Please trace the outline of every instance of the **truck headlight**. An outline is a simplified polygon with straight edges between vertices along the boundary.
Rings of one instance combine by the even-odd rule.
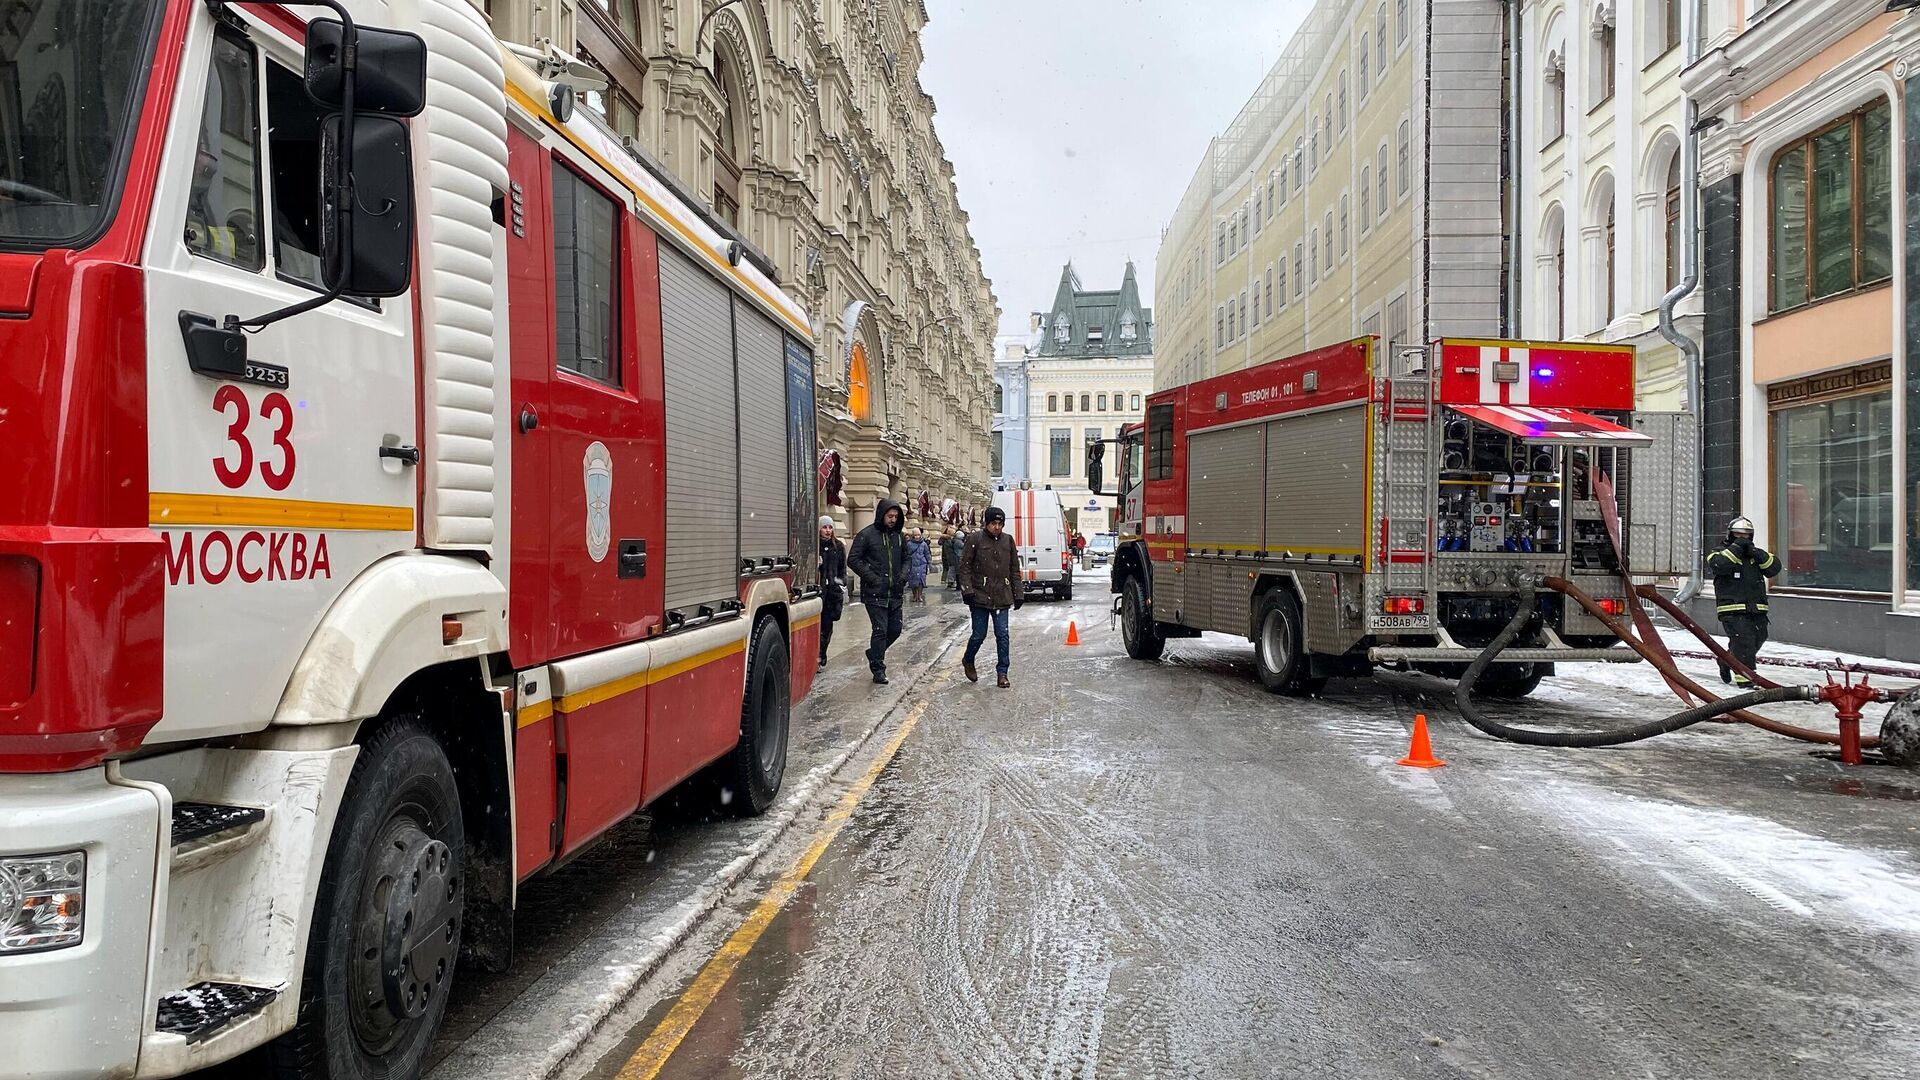
[[[0,954],[19,953],[61,948],[81,943],[83,931],[86,856],[82,851],[22,856],[0,856]]]

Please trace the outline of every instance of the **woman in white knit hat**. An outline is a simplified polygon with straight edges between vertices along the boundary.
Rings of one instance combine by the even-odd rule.
[[[847,570],[847,551],[844,543],[836,539],[834,521],[830,516],[820,516],[818,523],[819,576],[823,602],[818,663],[821,670],[826,669],[828,648],[835,622],[841,617],[845,593],[845,582]]]

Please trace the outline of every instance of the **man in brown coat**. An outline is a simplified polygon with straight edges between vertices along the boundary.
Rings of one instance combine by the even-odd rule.
[[[986,510],[983,528],[968,535],[959,564],[959,581],[963,598],[969,606],[972,623],[971,638],[963,659],[963,670],[970,682],[979,680],[974,662],[991,624],[996,638],[997,654],[997,685],[1002,688],[1009,687],[1009,609],[1018,609],[1023,603],[1023,587],[1019,575],[1018,554],[1012,538],[1004,534],[1005,512],[997,506]]]

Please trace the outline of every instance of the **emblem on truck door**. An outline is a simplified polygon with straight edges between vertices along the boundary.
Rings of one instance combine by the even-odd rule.
[[[609,453],[603,443],[596,441],[587,446],[583,456],[583,480],[586,507],[585,522],[585,541],[587,552],[594,562],[602,561],[608,550],[611,537],[610,513],[612,481],[612,466]]]

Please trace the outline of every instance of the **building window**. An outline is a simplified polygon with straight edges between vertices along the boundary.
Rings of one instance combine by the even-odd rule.
[[[1397,0],[1396,13],[1397,41],[1403,45],[1408,41],[1409,31],[1409,9],[1408,0]]]
[[[1301,155],[1295,154],[1293,164],[1294,172],[1294,187],[1298,190],[1304,193],[1305,188],[1304,181],[1303,164]]]
[[[1262,193],[1257,186],[1254,193],[1253,211],[1253,222],[1254,232],[1257,237],[1263,225],[1262,200]]]
[[[1357,41],[1357,56],[1355,90],[1358,100],[1364,103],[1370,91],[1369,66],[1369,36],[1363,29]]]
[[[993,392],[993,409],[995,413],[1004,413],[1004,390],[1002,384],[996,383]]]
[[[1388,145],[1383,141],[1378,148],[1375,165],[1375,175],[1377,187],[1377,203],[1376,212],[1380,218],[1384,218],[1392,208],[1389,190],[1390,174],[1388,162]]]
[[[1342,70],[1339,76],[1340,81],[1337,90],[1337,107],[1338,131],[1344,135],[1347,130],[1348,117],[1347,104],[1347,93],[1346,72]]]
[[[1552,339],[1564,337],[1565,317],[1565,234],[1563,210],[1557,202],[1548,207],[1541,239],[1542,248],[1551,264],[1545,268],[1550,280],[1546,283],[1541,310],[1542,317],[1549,321],[1540,335]]]
[[[1779,584],[1795,587],[1883,593],[1891,591],[1894,541],[1893,488],[1894,433],[1890,387],[1891,364],[1885,362],[1768,387],[1771,429],[1773,549],[1785,564]]]
[[[1649,63],[1665,54],[1680,44],[1681,30],[1681,0],[1650,0],[1647,37]]]
[[[1350,249],[1349,196],[1344,192],[1340,199],[1339,222],[1339,249],[1341,257],[1345,258]]]
[[[1216,349],[1223,347],[1225,342],[1224,331],[1225,322],[1224,307],[1216,307],[1216,324],[1215,329]]]
[[[1308,258],[1306,278],[1310,281],[1317,281],[1319,276],[1319,232],[1316,228],[1310,232],[1308,243]]]
[[[1248,294],[1244,288],[1239,295],[1240,328],[1243,336],[1250,333],[1248,304]]]
[[[1371,220],[1371,166],[1362,166],[1359,179],[1358,192],[1359,199],[1358,216],[1361,231],[1364,236],[1370,228]]]
[[[1307,162],[1310,174],[1317,175],[1319,159],[1319,127],[1317,117],[1309,119],[1307,149]]]
[[[1114,411],[1120,411],[1123,407],[1123,392],[1116,391],[1112,393],[1111,398],[1112,407]]]
[[[1289,200],[1289,172],[1284,160],[1278,172],[1278,193],[1280,202],[1284,205]]]
[[[1771,310],[1777,312],[1886,280],[1891,274],[1891,112],[1884,99],[1779,152],[1773,161],[1770,188],[1771,244]]]
[[[1236,304],[1230,301],[1226,306],[1226,340],[1230,342],[1238,339],[1236,316]]]
[[[741,166],[747,142],[744,111],[741,107],[745,96],[740,80],[741,68],[730,47],[716,49],[713,74],[721,99],[721,113],[716,150],[714,208],[718,216],[738,227],[741,199]]]
[[[1403,198],[1407,196],[1410,190],[1410,120],[1403,118],[1398,129],[1397,156],[1397,191],[1399,196]]]
[[[1080,412],[1084,413],[1092,411],[1090,403],[1090,395],[1083,392],[1080,396]]]
[[[1106,393],[1097,394],[1096,403],[1097,401],[1097,410],[1103,412],[1108,409],[1108,397]]]
[[[1389,49],[1388,44],[1388,19],[1386,3],[1382,2],[1377,8],[1375,20],[1375,36],[1379,61],[1379,75],[1384,78],[1388,68]]]
[[[557,160],[552,163],[556,363],[561,368],[613,386],[620,386],[621,374],[617,357],[617,332],[620,295],[618,245],[620,210],[613,201]]]
[[[1334,147],[1334,115],[1333,98],[1330,93],[1326,98],[1323,120],[1323,135],[1322,148],[1323,160],[1331,158]]]
[[[1667,172],[1664,202],[1666,227],[1665,232],[1666,286],[1669,291],[1676,287],[1680,279],[1681,261],[1681,193],[1680,189],[1681,163],[1680,153],[1677,149],[1671,158]]]
[[[1597,12],[1593,33],[1594,43],[1590,76],[1590,100],[1594,109],[1611,99],[1615,90],[1615,62],[1616,58],[1615,35],[1611,12],[1602,9]]]
[[[1322,273],[1330,276],[1334,270],[1335,260],[1335,235],[1334,216],[1332,211],[1327,211],[1323,219],[1324,256],[1322,264]]]
[[[1563,136],[1565,131],[1566,89],[1565,58],[1557,49],[1548,52],[1544,65],[1543,75],[1544,87],[1542,106],[1541,130],[1542,146],[1550,144]]]
[[[1071,429],[1063,427],[1049,428],[1049,477],[1064,477],[1071,474]]]
[[[1604,296],[1603,300],[1604,324],[1611,324],[1615,317],[1616,275],[1616,200],[1610,195],[1606,204],[1604,227]]]
[[[1141,408],[1142,403],[1140,394],[1132,393],[1129,399],[1129,409],[1133,412],[1138,412]]]
[[[1005,435],[1004,431],[993,431],[990,445],[990,474],[996,477],[1003,476],[1003,459]]]
[[[1270,223],[1276,211],[1275,195],[1276,191],[1276,177],[1271,173],[1267,182],[1266,197],[1267,219]]]
[[[1274,270],[1271,263],[1264,274],[1264,300],[1267,318],[1271,319],[1274,314]]]
[[[1046,401],[1046,405],[1048,413],[1053,413],[1058,411],[1058,396],[1055,394],[1048,394]]]
[[[1306,279],[1306,274],[1304,270],[1304,243],[1295,243],[1293,259],[1294,281],[1293,297],[1297,299],[1302,297]]]
[[[1237,213],[1229,218],[1227,251],[1230,255],[1239,252],[1239,217]]]
[[[1252,299],[1249,318],[1250,318],[1249,329],[1256,328],[1260,325],[1262,311],[1259,288],[1257,282],[1252,288]],[[1243,297],[1247,294],[1243,290]]]
[[[1216,266],[1224,263],[1226,252],[1226,232],[1224,223],[1216,223]]]
[[[1285,307],[1287,300],[1288,263],[1283,251],[1282,257],[1279,261],[1277,271],[1278,294],[1281,308]],[[1296,244],[1296,258],[1298,249]]]
[[[1148,480],[1169,480],[1173,474],[1173,406],[1169,404],[1154,405],[1147,410],[1146,453],[1146,472]]]
[[[1403,293],[1390,299],[1388,310],[1388,332],[1390,345],[1395,347],[1410,344],[1409,304],[1407,296]]]

